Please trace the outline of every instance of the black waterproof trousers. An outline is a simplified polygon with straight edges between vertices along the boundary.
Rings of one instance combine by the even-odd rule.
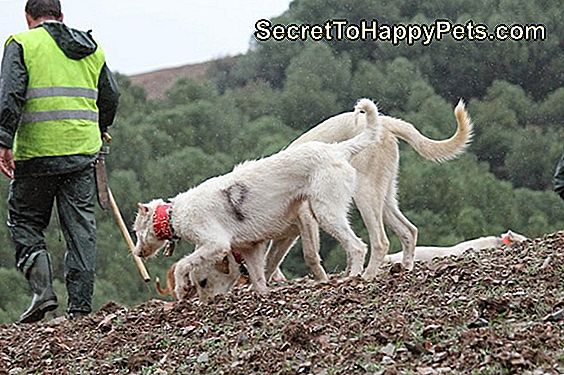
[[[8,226],[16,251],[16,267],[26,275],[38,253],[46,249],[44,232],[49,223],[53,206],[56,203],[60,223],[67,247],[64,260],[64,273],[68,294],[68,313],[90,313],[93,290],[96,253],[96,227],[94,206],[96,191],[94,169],[91,165],[80,171],[64,174],[42,176],[18,177],[11,181],[8,200]]]

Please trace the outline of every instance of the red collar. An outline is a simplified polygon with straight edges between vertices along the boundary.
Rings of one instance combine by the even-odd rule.
[[[172,209],[172,204],[168,203],[164,203],[158,205],[155,209],[153,216],[153,229],[157,238],[160,240],[173,240],[174,236],[170,217]]]
[[[511,245],[511,241],[508,235],[504,234],[501,237],[503,244],[507,246]]]

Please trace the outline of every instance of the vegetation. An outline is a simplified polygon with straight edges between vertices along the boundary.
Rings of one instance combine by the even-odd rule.
[[[456,127],[452,111],[459,98],[466,100],[476,128],[476,136],[468,152],[459,159],[440,165],[425,161],[408,147],[402,144],[399,186],[402,211],[420,229],[419,244],[446,245],[478,236],[499,234],[509,228],[532,237],[564,228],[563,202],[552,192],[551,175],[563,150],[564,90],[564,47],[561,43],[563,9],[559,1],[485,0],[476,2],[437,0],[420,4],[409,0],[387,1],[357,1],[353,8],[349,3],[335,0],[294,0],[287,11],[272,22],[322,23],[329,19],[345,18],[352,22],[372,16],[386,23],[429,23],[440,17],[463,23],[471,19],[492,26],[499,23],[542,23],[547,26],[548,39],[534,42],[456,42],[448,38],[430,45],[396,46],[382,42],[253,42],[251,50],[230,66],[215,65],[206,81],[179,80],[168,92],[165,100],[149,100],[141,88],[132,86],[125,76],[119,76],[123,98],[112,134],[114,140],[108,162],[111,187],[127,223],[133,223],[137,202],[159,197],[171,197],[212,176],[228,172],[238,162],[275,153],[307,129],[335,114],[350,110],[359,96],[376,99],[382,112],[411,122],[428,137],[447,138]],[[130,305],[155,297],[152,285],[143,284],[110,213],[98,211],[98,255],[95,308],[109,300]],[[14,252],[6,226],[0,226],[0,317],[0,322],[13,322],[29,303],[26,283],[14,266]],[[61,266],[65,245],[54,215],[48,234],[49,250],[53,256],[58,296],[65,296]],[[322,236],[322,256],[329,272],[342,269],[345,254],[330,237]],[[151,275],[164,277],[166,268],[175,260],[192,249],[183,243],[171,259],[154,259],[147,263]],[[299,251],[294,250],[284,263],[284,271],[292,277],[306,273]],[[360,216],[355,211],[351,216],[356,231],[368,240]],[[0,211],[6,220],[6,203],[0,201]],[[8,181],[2,179],[0,189],[7,193]],[[399,250],[399,242],[392,237],[392,249]]]

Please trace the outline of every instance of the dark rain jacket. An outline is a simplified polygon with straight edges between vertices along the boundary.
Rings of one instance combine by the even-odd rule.
[[[16,131],[22,117],[28,83],[28,73],[24,61],[22,46],[16,40],[12,40],[5,46],[0,75],[0,145],[12,149],[13,139]],[[43,157],[26,160],[16,161],[15,177],[49,175],[69,173],[83,169],[95,160],[95,155],[72,155],[68,156]],[[68,58],[77,60],[92,54],[97,48],[97,44],[89,33],[70,28],[59,22],[46,22],[37,27],[44,27]],[[108,126],[112,125],[117,109],[119,97],[116,81],[105,63],[99,75],[97,104],[99,111],[99,125],[102,132],[106,131]]]
[[[564,155],[562,155],[561,159],[557,165],[554,177],[554,191],[559,194],[562,199],[564,199]]]

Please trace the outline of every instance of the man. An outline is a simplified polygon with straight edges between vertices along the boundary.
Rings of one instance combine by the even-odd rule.
[[[563,154],[558,164],[557,165],[554,177],[554,191],[558,194],[559,194],[562,199],[564,199],[564,154]]]
[[[51,263],[43,234],[49,222],[54,202],[56,202],[61,226],[67,245],[64,263],[65,281],[68,293],[68,312],[70,319],[91,313],[96,251],[96,227],[94,213],[95,182],[94,165],[101,143],[101,134],[113,121],[117,107],[119,94],[113,77],[105,63],[104,52],[88,33],[69,28],[64,24],[59,0],[28,0],[25,7],[25,16],[30,30],[11,36],[6,42],[0,77],[0,171],[11,179],[8,200],[8,226],[16,251],[16,266],[25,276],[33,293],[31,305],[20,317],[20,322],[34,322],[43,319],[45,313],[58,307],[57,298],[53,292]]]

